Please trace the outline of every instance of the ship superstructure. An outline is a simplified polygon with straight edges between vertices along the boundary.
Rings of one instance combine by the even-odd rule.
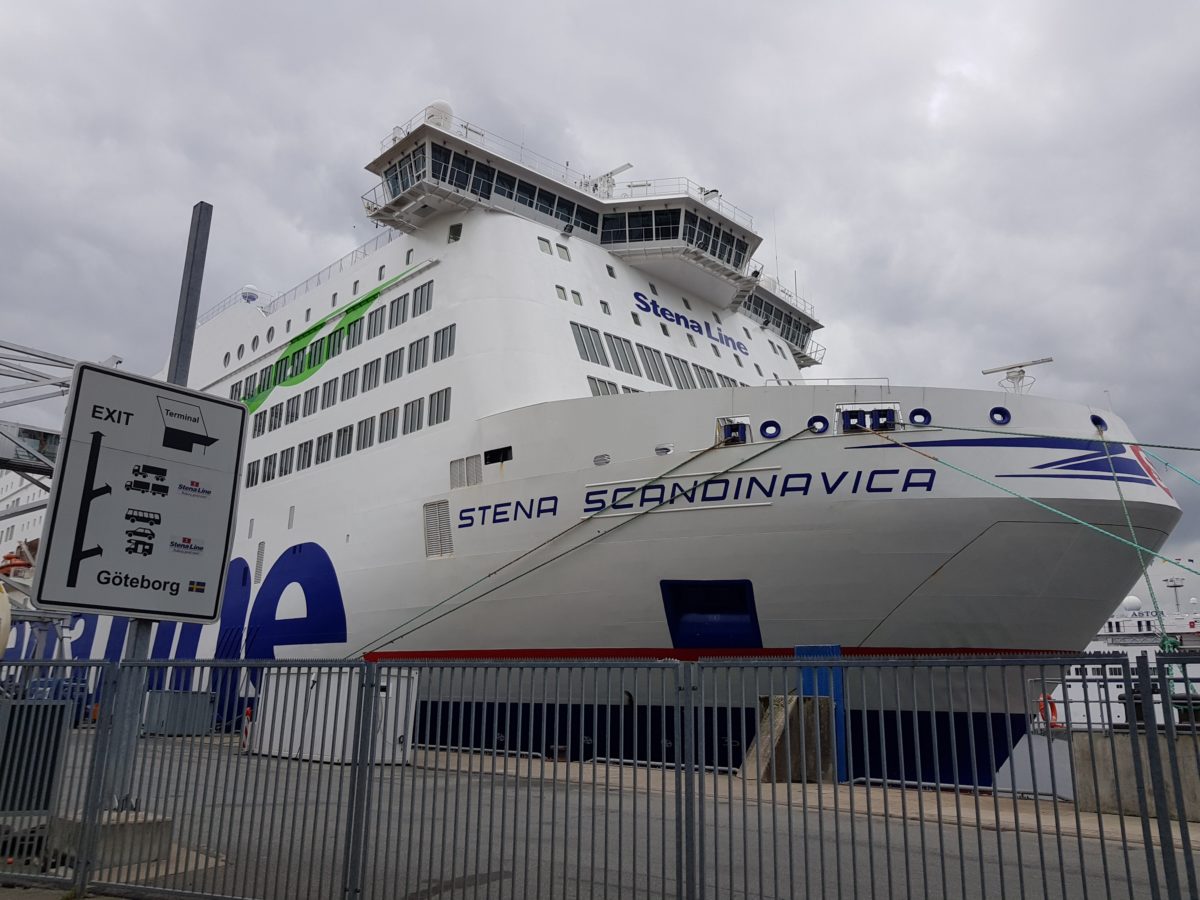
[[[278,298],[245,288],[200,317],[190,385],[244,401],[251,413],[238,528],[220,624],[158,628],[154,654],[271,657],[441,650],[485,654],[500,649],[588,648],[755,649],[819,643],[868,648],[1081,649],[1140,572],[1137,552],[1108,538],[1132,520],[1137,544],[1156,550],[1180,517],[1176,505],[1113,412],[1022,394],[915,387],[805,384],[803,373],[823,358],[814,309],[753,260],[761,240],[750,217],[714,191],[686,179],[616,182],[618,172],[587,178],[492,136],[435,104],[390,134],[366,168],[380,181],[363,197],[368,216],[383,227],[376,238]],[[78,656],[119,653],[124,630],[94,621],[80,625],[70,652]]]

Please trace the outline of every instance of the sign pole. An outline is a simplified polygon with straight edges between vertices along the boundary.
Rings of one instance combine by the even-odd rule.
[[[167,383],[187,386],[213,207],[201,200],[193,208],[171,350],[167,370]],[[109,755],[107,796],[116,810],[135,810],[138,799],[132,796],[132,779],[134,752],[141,725],[141,709],[144,692],[141,675],[148,676],[148,671],[143,668],[125,672],[125,677],[118,676],[113,732]],[[135,617],[130,619],[123,659],[132,662],[149,660],[153,619]]]

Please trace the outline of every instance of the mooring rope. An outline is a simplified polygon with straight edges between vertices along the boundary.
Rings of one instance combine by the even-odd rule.
[[[493,576],[580,526],[588,523],[612,508],[610,503],[577,522],[429,608],[401,623],[347,656],[347,658],[366,652],[375,652],[451,614],[459,611],[494,592],[583,547],[600,538],[611,534],[626,524],[671,502],[674,498],[661,501],[653,506],[638,511],[607,530],[599,532],[576,546],[570,547],[525,571],[521,572],[452,608],[399,634],[403,629]],[[697,489],[778,447],[799,438],[811,430],[807,426],[785,439],[771,442],[762,449],[709,476],[692,490]],[[663,473],[650,480],[644,487],[667,478],[680,469],[724,444],[716,443],[702,450]]]

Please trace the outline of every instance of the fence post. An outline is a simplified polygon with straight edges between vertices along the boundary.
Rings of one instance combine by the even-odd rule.
[[[1199,893],[1193,855],[1190,851],[1191,841],[1188,813],[1193,811],[1187,808],[1178,756],[1178,744],[1175,718],[1172,708],[1172,694],[1174,682],[1170,665],[1164,663],[1160,657],[1158,661],[1158,685],[1163,704],[1164,732],[1163,739],[1166,745],[1166,754],[1173,792],[1180,843],[1185,850],[1183,857],[1188,886],[1189,896],[1196,897]],[[1174,846],[1165,849],[1174,856]]]
[[[1159,845],[1167,896],[1173,900],[1181,896],[1172,829],[1159,747],[1157,723],[1152,680],[1147,656],[1144,652],[1137,660],[1138,692],[1143,712],[1146,740],[1146,748],[1150,780],[1150,787],[1153,794],[1159,837]]]
[[[85,895],[93,866],[100,817],[103,809],[103,798],[108,767],[107,757],[109,752],[117,707],[118,664],[107,660],[99,668],[100,705],[96,723],[95,745],[87,776],[74,871],[74,893],[81,897]]]
[[[697,816],[695,792],[696,746],[696,732],[695,721],[696,707],[694,693],[696,689],[695,679],[697,663],[680,662],[677,666],[677,701],[675,705],[675,732],[678,741],[682,735],[682,753],[676,757],[677,770],[681,769],[683,778],[682,793],[682,810],[677,809],[677,818],[682,813],[676,828],[677,838],[682,837],[682,848],[677,848],[676,860],[677,877],[682,874],[679,880],[681,896],[690,900],[696,899],[696,860]]]
[[[343,896],[349,900],[362,896],[366,850],[366,824],[374,759],[374,738],[379,689],[378,663],[365,663],[362,668],[356,707],[356,724],[352,752],[350,796],[347,818],[347,835],[344,856],[344,883]]]

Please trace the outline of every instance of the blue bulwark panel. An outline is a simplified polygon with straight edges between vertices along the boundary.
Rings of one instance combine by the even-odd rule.
[[[664,580],[660,583],[667,620],[674,648],[762,648],[763,644],[755,607],[752,584],[749,580],[725,580],[703,581]]]

